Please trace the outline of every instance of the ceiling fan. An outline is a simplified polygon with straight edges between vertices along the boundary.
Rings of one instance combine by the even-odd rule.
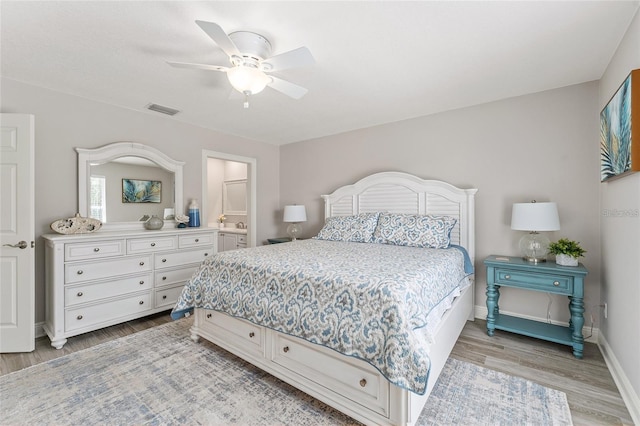
[[[245,96],[244,107],[248,108],[249,97],[260,92],[267,86],[295,99],[300,99],[307,93],[307,89],[267,73],[298,67],[313,65],[315,61],[309,49],[302,47],[273,56],[271,56],[271,44],[264,36],[255,33],[246,31],[239,31],[228,34],[216,23],[197,20],[196,24],[228,55],[231,65],[230,67],[214,65],[167,61],[167,63],[175,67],[210,70],[214,71],[225,72],[230,83],[234,88]]]

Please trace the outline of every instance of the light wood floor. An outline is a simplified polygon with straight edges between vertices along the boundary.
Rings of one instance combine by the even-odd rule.
[[[599,350],[595,344],[585,343],[584,360],[575,360],[569,347],[496,330],[494,338],[486,335],[486,323],[481,320],[467,323],[452,353],[453,358],[469,362],[512,375],[519,376],[548,387],[557,389],[567,394],[574,425],[634,425],[624,404]],[[61,350],[53,349],[47,337],[37,339],[35,352],[20,354],[0,354],[0,375],[6,374],[114,339],[171,321],[167,312],[125,323],[71,338]]]

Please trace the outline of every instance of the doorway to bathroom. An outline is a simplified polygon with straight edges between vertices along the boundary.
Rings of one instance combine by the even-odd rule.
[[[203,180],[202,185],[203,191],[202,198],[203,222],[210,227],[219,227],[221,233],[227,233],[245,235],[244,239],[237,237],[237,241],[246,241],[246,247],[255,247],[256,240],[256,158],[247,157],[213,151],[203,150],[202,159]],[[219,219],[224,215],[223,228]]]

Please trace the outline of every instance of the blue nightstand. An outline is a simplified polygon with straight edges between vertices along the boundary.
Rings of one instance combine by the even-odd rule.
[[[584,278],[588,272],[581,263],[575,267],[560,266],[553,262],[534,264],[528,262],[519,257],[497,256],[493,255],[484,260],[487,271],[487,332],[489,336],[493,336],[496,329],[517,333],[566,345],[573,346],[573,353],[576,358],[583,358],[584,341],[582,333],[584,322],[584,305],[583,301],[584,293]],[[556,325],[500,314],[498,304],[501,286],[565,295],[570,299],[569,307],[571,318],[568,327]]]

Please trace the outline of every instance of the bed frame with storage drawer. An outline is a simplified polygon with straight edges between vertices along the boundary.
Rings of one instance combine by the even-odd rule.
[[[368,363],[321,346],[219,312],[197,308],[191,334],[192,340],[197,341],[202,337],[227,350],[361,422],[373,425],[412,425],[416,422],[451,351],[467,320],[473,320],[474,286],[472,281],[444,315],[435,333],[435,339],[430,348],[431,367],[427,389],[424,395],[419,395],[393,385]],[[404,173],[386,172],[372,175],[325,196],[325,217],[381,211],[400,213],[446,215],[455,217],[458,221],[451,235],[451,241],[466,248],[473,262],[474,256],[474,196],[477,189],[461,189],[440,181],[425,180]]]
[[[171,309],[177,300],[185,283],[193,274],[204,259],[217,251],[217,229],[190,228],[178,230],[99,232],[93,234],[73,235],[48,234],[43,236],[45,240],[46,272],[46,320],[44,329],[56,349],[61,349],[69,337],[151,314]]]

